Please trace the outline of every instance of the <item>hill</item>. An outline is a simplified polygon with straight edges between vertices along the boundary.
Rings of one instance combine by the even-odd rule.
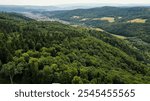
[[[107,84],[108,83],[150,83],[150,69],[149,71],[150,64],[145,62],[145,57],[136,49],[132,47],[132,45],[128,44],[128,41],[120,39],[114,36],[107,32],[97,31],[93,29],[89,29],[82,27],[73,27],[69,25],[65,25],[58,22],[43,22],[26,19],[26,17],[20,16],[19,17],[13,14],[4,13],[0,13],[0,30],[0,83],[30,83],[28,84],[37,83],[64,83],[62,84],[71,83],[95,83],[93,84],[103,83]]]
[[[136,48],[143,54],[144,54],[148,61],[149,59],[150,61],[150,7],[113,7],[105,6],[107,7],[103,7],[88,9],[79,9],[67,11],[59,12],[60,11],[50,12],[43,12],[43,14],[48,16],[52,18],[57,18],[66,21],[70,22],[70,23],[79,25],[84,26],[88,26],[92,27],[99,28],[113,34],[118,35],[121,37],[125,37],[125,40],[127,40]]]
[[[84,9],[80,9],[67,11],[59,12],[55,12],[47,13],[49,12],[42,13],[48,15],[51,17],[59,18],[59,19],[71,22],[77,24],[85,25],[94,27],[98,27],[103,29],[109,32],[129,37],[137,37],[143,40],[144,41],[149,43],[149,39],[146,38],[149,37],[149,32],[150,32],[149,28],[150,20],[150,8],[148,7],[99,7],[101,8]]]
[[[39,11],[37,12],[44,11],[52,11],[61,10],[61,8],[53,6],[25,6],[21,5],[23,6],[19,5],[21,6],[17,5],[0,5],[0,11],[3,12],[14,12],[18,13],[29,12],[34,12]]]

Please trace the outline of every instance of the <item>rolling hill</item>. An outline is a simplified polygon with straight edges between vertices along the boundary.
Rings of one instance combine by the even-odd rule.
[[[149,62],[145,56],[127,40],[121,39],[115,36],[108,32],[78,26],[74,27],[57,22],[45,21],[46,22],[32,20],[21,15],[9,13],[0,13],[0,72],[0,83],[26,83],[30,84],[41,83],[57,83],[68,84],[91,83],[97,84],[120,83],[150,83],[150,66]]]
[[[101,7],[89,9],[80,9],[65,11],[45,12],[41,13],[48,16],[52,18],[57,18],[62,20],[67,21],[73,24],[76,24],[82,26],[87,26],[101,29],[105,31],[113,34],[118,35],[121,37],[125,37],[124,39],[129,41],[133,46],[134,47],[138,49],[140,53],[144,54],[148,61],[150,60],[150,7],[146,6],[148,7],[112,7],[107,6],[105,7]]]

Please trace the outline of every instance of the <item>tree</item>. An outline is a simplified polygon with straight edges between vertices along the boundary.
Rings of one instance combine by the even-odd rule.
[[[73,80],[72,81],[73,84],[83,84],[83,83],[82,79],[78,76],[74,76]]]
[[[43,72],[43,80],[42,78],[43,82],[44,83],[52,83],[54,76],[51,70],[51,67],[47,65],[45,67],[44,65]]]
[[[2,63],[0,59],[0,71],[2,67]]]
[[[13,83],[13,79],[16,74],[18,74],[22,73],[23,67],[21,66],[16,66],[14,62],[10,62],[8,63],[3,65],[2,68],[1,72],[5,74],[5,75],[10,77],[10,81],[12,85]]]

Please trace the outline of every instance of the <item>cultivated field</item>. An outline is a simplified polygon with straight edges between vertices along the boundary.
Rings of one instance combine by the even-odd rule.
[[[130,23],[145,23],[147,19],[135,18],[137,19],[130,20],[126,22]]]

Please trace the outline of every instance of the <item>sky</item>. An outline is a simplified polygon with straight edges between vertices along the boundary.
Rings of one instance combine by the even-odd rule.
[[[150,4],[150,0],[0,0],[0,5],[36,5],[40,6],[38,5],[42,6],[57,5],[72,4],[82,4],[86,3],[91,4],[89,3],[94,4],[102,4],[106,3],[111,4]]]

